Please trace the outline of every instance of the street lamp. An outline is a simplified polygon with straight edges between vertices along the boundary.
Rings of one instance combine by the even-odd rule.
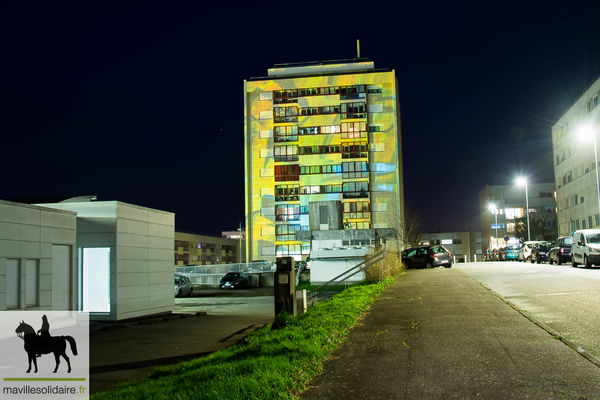
[[[495,221],[496,239],[496,245],[497,247],[498,239],[498,221],[496,205],[492,204],[489,205],[489,210],[493,211],[495,216]]]
[[[597,195],[599,211],[599,219],[600,217],[600,181],[598,167],[598,157],[596,143],[596,134],[591,126],[583,126],[578,129],[578,135],[580,138],[587,139],[591,136],[593,138],[594,150],[595,162],[595,166],[597,182]]]
[[[529,215],[528,196],[528,191],[527,180],[524,178],[519,178],[518,180],[517,178],[517,183],[521,185],[525,185],[526,208],[527,212],[527,221],[528,237],[528,241],[531,241],[530,234],[530,226]]]

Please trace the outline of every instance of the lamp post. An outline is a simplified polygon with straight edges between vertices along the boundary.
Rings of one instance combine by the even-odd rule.
[[[528,189],[527,180],[524,178],[519,178],[517,181],[518,184],[525,185],[526,208],[527,214],[527,221],[528,237],[528,241],[531,241],[530,234],[530,224],[529,215],[528,196]]]
[[[585,139],[590,137],[588,136],[592,136],[593,140],[594,149],[595,163],[596,176],[597,184],[597,195],[599,214],[600,219],[600,181],[598,167],[598,158],[596,140],[596,134],[591,126],[587,126],[579,129],[578,135]],[[598,226],[597,222],[595,226]]]
[[[241,265],[242,261],[242,250],[241,246],[242,236],[242,226],[240,221],[239,226],[239,228],[237,229],[239,232],[239,237],[238,235],[239,242],[238,246],[239,248],[239,262]]]
[[[489,207],[490,210],[494,212],[495,217],[495,221],[496,239],[496,246],[498,242],[498,222],[496,207],[494,204],[490,204]]]

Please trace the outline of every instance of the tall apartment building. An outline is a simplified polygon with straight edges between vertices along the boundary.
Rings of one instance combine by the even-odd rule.
[[[550,240],[555,239],[557,234],[556,225],[556,203],[554,187],[554,183],[543,183],[533,184],[529,183],[527,193],[527,201],[525,187],[518,185],[498,185],[494,186],[486,185],[479,194],[480,204],[480,216],[482,247],[483,251],[490,249],[502,247],[506,245],[504,237],[509,236],[508,244],[516,244],[520,239],[527,240],[527,233],[522,237],[516,238],[517,218],[525,218],[527,214],[527,202],[529,206],[531,240]],[[490,205],[494,206],[495,210],[490,210]]]
[[[277,65],[268,71],[268,77],[248,79],[244,82],[245,104],[245,189],[247,260],[273,260],[277,257],[291,256],[298,260],[309,253],[309,243],[297,241],[294,233],[309,229],[308,212],[310,202],[339,200],[343,202],[343,219],[345,229],[399,228],[403,199],[403,186],[401,156],[400,116],[397,95],[398,88],[394,70],[375,69],[374,63],[366,59],[356,59],[348,61]]]
[[[584,137],[586,131],[594,135],[599,146],[598,137],[600,130],[600,112],[598,106],[598,97],[600,93],[600,79],[596,79],[560,118],[552,128],[553,160],[557,194],[559,235],[571,235],[575,230],[580,229],[600,227],[600,220],[598,198],[598,179],[593,137]]]

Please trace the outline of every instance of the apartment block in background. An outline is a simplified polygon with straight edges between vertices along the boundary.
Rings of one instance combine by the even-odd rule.
[[[594,228],[600,227],[600,219],[598,197],[597,155],[594,148],[600,145],[598,139],[600,132],[600,111],[598,107],[598,98],[600,94],[600,78],[592,82],[582,94],[560,118],[552,128],[552,139],[554,174],[556,183],[559,235],[570,235],[579,229]]]
[[[297,260],[305,259],[310,251],[310,243],[296,240],[296,232],[309,230],[308,210],[310,202],[339,201],[343,203],[344,229],[370,229],[393,228],[399,231],[401,211],[403,207],[403,185],[401,155],[401,137],[397,82],[394,70],[375,69],[374,63],[366,59],[344,61],[278,65],[268,70],[268,77],[247,79],[244,84],[245,100],[245,191],[247,260],[273,260],[277,257],[290,256]]]

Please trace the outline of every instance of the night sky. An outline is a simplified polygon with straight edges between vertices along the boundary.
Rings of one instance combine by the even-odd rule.
[[[374,61],[376,68],[395,69],[398,78],[406,201],[422,220],[421,232],[480,231],[478,194],[485,185],[513,184],[517,176],[526,174],[531,182],[553,182],[551,127],[600,72],[600,1],[565,2],[497,2],[482,9],[482,2],[406,2],[306,2],[158,2],[22,1],[0,0],[0,165],[2,173],[0,199],[96,195],[99,200],[116,200],[176,213],[176,229],[214,235],[237,228],[244,219],[244,159],[243,80],[267,75],[267,69],[278,63],[356,58],[356,40],[360,38],[361,56]]]

